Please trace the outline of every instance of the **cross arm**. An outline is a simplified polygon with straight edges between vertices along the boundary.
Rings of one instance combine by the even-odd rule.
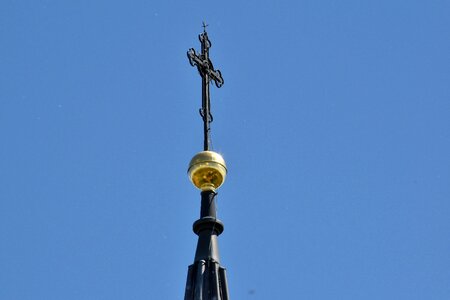
[[[223,85],[224,81],[221,73],[220,70],[214,70],[214,68],[210,60],[208,59],[204,59],[196,53],[195,49],[192,48],[188,50],[187,55],[189,62],[192,66],[197,66],[197,68],[201,76],[203,77],[207,75],[213,80],[214,80],[216,86],[219,88]]]

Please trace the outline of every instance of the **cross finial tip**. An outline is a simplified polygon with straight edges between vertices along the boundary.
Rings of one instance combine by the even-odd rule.
[[[204,21],[203,20],[202,24],[204,32],[206,32],[206,27],[209,25]]]

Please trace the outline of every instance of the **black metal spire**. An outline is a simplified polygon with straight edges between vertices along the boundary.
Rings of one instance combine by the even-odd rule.
[[[201,43],[201,54],[197,54],[193,48],[188,50],[187,55],[192,66],[196,66],[202,79],[202,106],[200,112],[204,125],[204,151],[199,153],[192,159],[189,169],[189,175],[195,186],[202,190],[201,195],[201,203],[200,218],[193,225],[193,231],[199,236],[193,265],[189,265],[184,300],[229,300],[225,268],[220,265],[218,242],[218,237],[224,230],[223,223],[217,219],[216,210],[216,189],[223,183],[226,173],[225,160],[218,154],[210,150],[210,124],[213,120],[210,109],[210,101],[209,84],[212,79],[219,89],[224,83],[220,70],[215,70],[209,57],[209,49],[211,45],[206,30],[207,25],[203,23],[204,31],[198,36]]]

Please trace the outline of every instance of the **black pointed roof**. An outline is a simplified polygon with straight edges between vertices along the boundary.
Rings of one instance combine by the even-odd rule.
[[[220,261],[218,245],[218,236],[222,233],[224,228],[222,222],[216,218],[216,197],[217,193],[213,191],[203,191],[201,194],[202,198],[200,219],[193,224],[193,230],[199,237],[194,262],[193,264],[189,266],[185,293],[185,300],[228,300],[228,288],[226,276],[226,270],[220,265]]]

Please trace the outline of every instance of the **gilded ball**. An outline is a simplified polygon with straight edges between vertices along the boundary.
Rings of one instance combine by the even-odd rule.
[[[222,185],[225,180],[227,172],[225,161],[221,155],[215,152],[211,151],[203,151],[196,154],[192,159],[189,165],[188,171],[188,175],[192,183],[199,189],[203,191],[206,190],[216,190]]]

